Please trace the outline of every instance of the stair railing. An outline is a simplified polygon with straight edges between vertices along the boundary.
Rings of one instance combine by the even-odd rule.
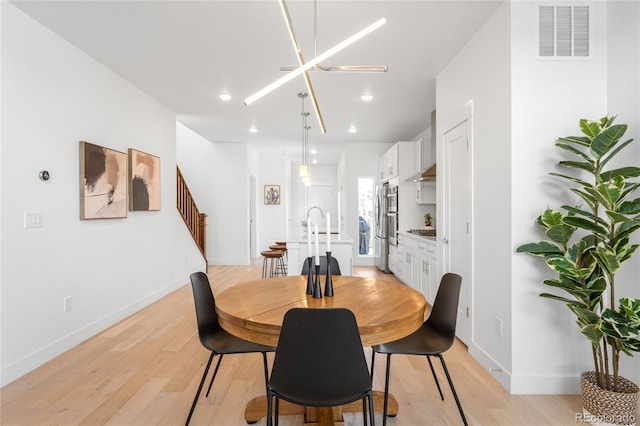
[[[198,247],[206,261],[206,222],[207,214],[200,212],[179,168],[177,166],[177,208]]]

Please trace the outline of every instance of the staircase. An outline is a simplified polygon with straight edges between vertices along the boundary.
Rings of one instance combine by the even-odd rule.
[[[206,222],[207,214],[200,213],[189,189],[178,166],[177,168],[177,208],[206,262]]]

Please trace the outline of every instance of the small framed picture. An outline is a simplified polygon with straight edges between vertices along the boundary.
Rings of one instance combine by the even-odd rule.
[[[281,197],[280,192],[280,185],[264,185],[264,205],[279,205]]]

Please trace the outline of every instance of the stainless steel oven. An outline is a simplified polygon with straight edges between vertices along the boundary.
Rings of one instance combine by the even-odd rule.
[[[392,213],[397,213],[398,211],[398,186],[393,186],[389,185],[387,196],[387,212]]]
[[[393,213],[389,212],[387,213],[388,233],[388,242],[390,245],[397,246],[398,244],[398,220],[397,213]]]

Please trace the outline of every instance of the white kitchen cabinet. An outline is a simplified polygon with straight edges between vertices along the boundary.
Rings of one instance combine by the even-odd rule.
[[[389,245],[388,260],[388,267],[391,272],[395,275],[398,276],[398,250],[397,246]]]
[[[399,279],[403,280],[404,276],[405,261],[404,252],[404,245],[400,236],[398,238],[397,254],[396,267],[397,272],[393,272]]]
[[[398,176],[398,160],[399,156],[398,153],[399,147],[397,143],[396,143],[380,157],[379,164],[379,181],[385,181]]]
[[[435,297],[438,290],[439,282],[436,267],[437,263],[436,256],[436,241],[427,240],[427,251],[426,255],[427,259],[428,279],[428,291],[426,295],[425,295],[427,299],[432,305],[435,300]]]
[[[436,242],[432,239],[420,237],[418,252],[419,254],[417,275],[418,273],[417,284],[418,289],[424,296],[428,303],[433,304],[438,287],[436,265]]]
[[[420,290],[420,278],[419,239],[407,236],[403,241],[404,258],[405,260],[403,274],[403,281],[415,289]]]
[[[418,171],[423,170],[435,163],[435,151],[432,146],[430,131],[428,130],[424,138],[419,139],[416,143],[416,170]],[[416,202],[419,204],[436,204],[436,182],[415,182]]]

